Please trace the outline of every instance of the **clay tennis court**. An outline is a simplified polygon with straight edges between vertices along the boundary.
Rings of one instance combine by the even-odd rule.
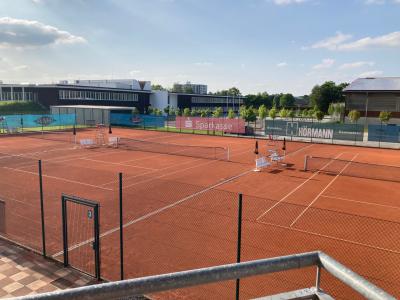
[[[74,195],[100,203],[101,276],[109,280],[119,280],[119,190],[118,173],[123,172],[125,278],[131,278],[236,262],[238,194],[243,193],[242,261],[317,250],[322,250],[345,265],[395,296],[400,298],[400,246],[398,237],[400,233],[400,169],[397,150],[392,150],[287,142],[286,167],[274,165],[258,173],[254,172],[254,139],[207,136],[115,128],[112,133],[117,136],[168,144],[230,148],[230,161],[115,148],[83,149],[65,141],[38,139],[33,135],[0,137],[0,199],[5,207],[5,232],[0,234],[14,241],[38,251],[42,250],[39,194],[38,159],[42,159],[46,244],[48,255],[62,261],[61,194]],[[313,286],[315,269],[308,269],[241,280],[241,298],[247,299]],[[89,273],[93,272],[93,257],[90,222],[85,209],[71,205],[68,220],[69,225],[70,265]],[[153,295],[152,298],[171,298],[232,299],[235,294],[235,282],[226,282]],[[323,272],[320,286],[337,299],[358,299],[342,284]],[[260,153],[266,153],[268,149],[283,147],[281,142],[270,142],[263,140],[259,142]],[[304,156],[331,158],[327,160],[310,159],[310,165],[321,171],[304,171]],[[78,138],[90,136],[90,131],[78,131]],[[357,162],[368,163],[359,165],[354,169]]]

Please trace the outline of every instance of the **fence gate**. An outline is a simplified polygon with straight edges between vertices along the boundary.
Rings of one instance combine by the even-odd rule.
[[[63,244],[64,266],[70,266],[79,270],[100,280],[100,250],[99,227],[99,204],[96,202],[80,198],[74,196],[62,195],[62,211],[63,233]]]

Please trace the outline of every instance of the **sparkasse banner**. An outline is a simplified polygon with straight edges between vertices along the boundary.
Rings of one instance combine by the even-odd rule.
[[[195,117],[186,117],[176,116],[176,127],[183,129],[200,130],[221,131],[229,133],[245,133],[245,123],[243,119],[235,119],[215,118],[209,117],[211,118]]]
[[[265,120],[265,134],[268,135],[308,138],[343,140],[362,141],[363,139],[363,125],[359,124],[349,124],[327,123],[308,122],[295,120],[291,121],[277,120]]]

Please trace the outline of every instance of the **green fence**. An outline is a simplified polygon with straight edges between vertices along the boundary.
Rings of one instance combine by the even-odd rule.
[[[312,139],[336,140],[355,141],[363,141],[363,137],[364,133],[362,124],[349,124],[329,123],[309,122],[301,120],[297,120],[265,120],[265,134],[268,136],[273,136],[294,137],[313,140]]]

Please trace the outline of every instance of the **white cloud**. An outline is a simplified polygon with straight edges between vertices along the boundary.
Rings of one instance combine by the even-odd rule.
[[[343,70],[347,69],[351,69],[363,67],[368,66],[374,66],[375,64],[375,62],[369,61],[359,61],[355,62],[342,64],[343,65],[339,66],[339,69]]]
[[[311,48],[317,49],[320,48],[324,48],[330,50],[344,51],[348,51],[365,50],[371,48],[400,48],[400,31],[396,31],[391,33],[379,36],[373,37],[367,37],[353,41],[347,42],[353,37],[350,35],[343,34],[339,32],[334,36],[320,41],[312,45]]]
[[[135,76],[137,74],[141,73],[141,70],[131,70],[129,73],[130,76]]]
[[[321,63],[316,65],[312,67],[315,70],[326,69],[330,68],[334,65],[335,61],[334,59],[326,58],[328,59],[323,59]]]
[[[329,37],[320,41],[317,42],[310,47],[314,49],[323,48],[331,50],[335,50],[339,47],[338,46],[352,38],[352,35],[348,34],[344,34],[339,31],[340,32],[337,32],[335,36]]]
[[[359,74],[358,77],[363,78],[370,77],[381,76],[383,73],[383,71],[379,70],[373,70],[375,71],[370,71]]]
[[[276,66],[282,68],[280,67],[285,67],[289,64],[286,62],[281,62],[277,64],[278,65]]]
[[[370,5],[376,4],[380,5],[385,4],[386,1],[384,0],[365,0],[365,4]]]
[[[214,64],[211,62],[197,62],[195,63],[194,64],[194,65],[199,66],[211,66]]]
[[[82,37],[73,35],[69,32],[58,29],[58,28],[35,21],[23,19],[16,19],[8,17],[2,17],[0,20],[0,47],[7,48],[24,48],[37,47],[58,44],[69,44],[84,43],[87,41]]]
[[[308,1],[310,0],[273,0],[274,3],[278,5],[283,5],[296,4],[300,4]]]
[[[13,70],[16,71],[20,71],[28,69],[28,66],[26,65],[20,65],[13,67]]]
[[[364,50],[372,47],[389,48],[400,47],[400,31],[396,31],[398,32],[393,32],[385,35],[374,37],[366,37],[352,42],[339,45],[338,50]]]

